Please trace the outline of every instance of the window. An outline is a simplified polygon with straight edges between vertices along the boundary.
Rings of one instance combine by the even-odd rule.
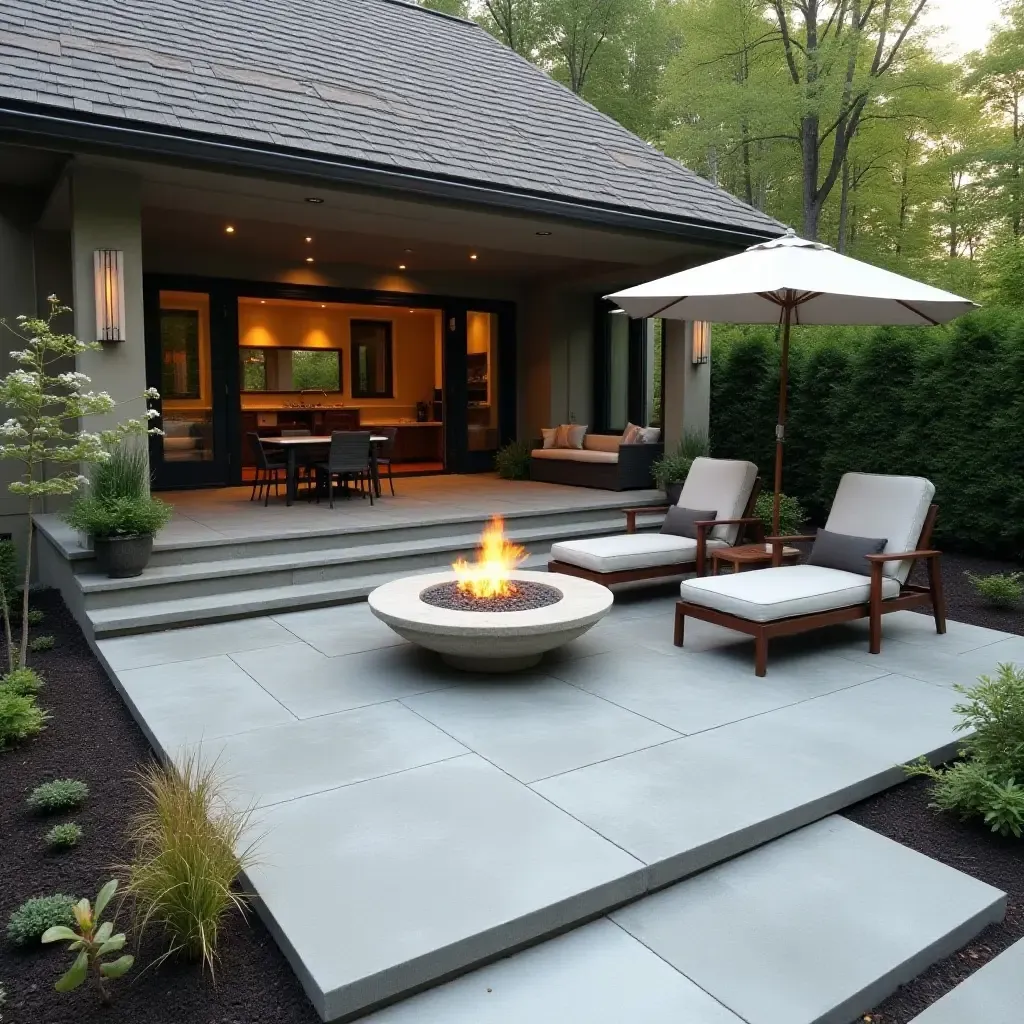
[[[341,352],[335,349],[296,349],[280,347],[265,348],[241,346],[239,352],[242,387],[243,392],[297,392],[313,390],[328,392],[342,391]]]
[[[352,320],[350,324],[351,336],[351,366],[352,382],[351,389],[353,398],[392,398],[394,394],[393,382],[392,325],[390,321],[363,320]]]
[[[200,374],[200,311],[196,309],[160,309],[160,331],[162,364],[161,395],[166,399],[201,399]]]

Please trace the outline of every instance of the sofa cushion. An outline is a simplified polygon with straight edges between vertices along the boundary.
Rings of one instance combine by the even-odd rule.
[[[697,528],[695,524],[699,521],[712,520],[716,518],[716,512],[685,509],[678,506],[669,508],[661,529],[662,534],[668,534],[697,539]]]
[[[934,485],[926,479],[918,477],[847,473],[840,482],[825,529],[830,532],[867,537],[887,537],[884,553],[915,550],[935,490]],[[892,562],[883,564],[883,573],[905,583],[911,567],[911,562]]]
[[[641,436],[639,440],[643,443],[649,444],[658,443],[661,439],[661,427],[644,427],[640,429]]]
[[[557,428],[541,428],[542,440],[542,445],[544,449],[551,449],[555,447],[555,441],[557,432]]]
[[[587,430],[587,425],[569,424],[560,424],[556,430],[553,448],[581,449]]]
[[[759,570],[683,581],[679,590],[683,600],[757,622],[768,622],[791,617],[869,603],[870,579],[864,576],[835,569],[805,565],[771,567]],[[899,596],[900,584],[894,579],[886,577],[882,582],[883,599]]]
[[[626,444],[641,443],[642,437],[642,432],[643,428],[630,422],[628,422],[626,427],[621,436],[621,443]]]
[[[745,510],[757,476],[757,467],[751,462],[698,457],[693,462],[684,484],[677,503],[680,507],[693,509],[717,508],[717,518],[730,519],[741,517]],[[739,526],[717,526],[710,531],[710,536],[734,545],[739,533]]]
[[[551,558],[597,572],[611,572],[690,562],[696,560],[696,543],[693,539],[658,533],[628,534],[555,543],[551,549]],[[722,542],[709,542],[707,547],[724,546]]]
[[[587,450],[618,453],[620,445],[624,442],[621,436],[615,435],[587,434],[583,442],[583,449]]]
[[[585,449],[569,449],[553,448],[551,449],[534,449],[531,453],[531,458],[549,460],[606,463],[617,464],[619,456],[617,451],[613,452],[597,451]]]
[[[886,538],[868,538],[832,533],[826,530],[819,529],[810,554],[806,563],[863,575],[870,576],[871,568],[866,556],[880,553],[886,545]]]

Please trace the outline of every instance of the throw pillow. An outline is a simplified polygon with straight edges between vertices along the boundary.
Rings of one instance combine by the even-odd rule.
[[[570,440],[570,424],[561,424],[555,430],[554,441],[552,447],[562,449],[572,447]]]
[[[887,539],[867,538],[830,532],[819,528],[808,560],[808,564],[831,568],[864,576],[870,575],[870,563],[866,561],[866,555],[881,553],[887,544]]]
[[[699,511],[674,506],[669,509],[661,529],[660,533],[686,537],[693,539],[697,539],[697,528],[695,524],[699,521],[714,520],[718,514],[714,511]]]
[[[645,427],[640,429],[642,443],[659,443],[661,436],[661,428],[657,427]]]
[[[622,435],[622,444],[632,444],[643,443],[643,428],[629,422]]]
[[[555,441],[556,441],[557,428],[542,428],[541,430],[543,441],[542,447],[545,449],[550,449],[556,447]]]
[[[567,424],[569,442],[568,447],[582,450],[584,439],[589,425]]]

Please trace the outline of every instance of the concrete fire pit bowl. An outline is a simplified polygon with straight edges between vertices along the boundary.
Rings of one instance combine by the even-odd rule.
[[[451,666],[467,671],[512,672],[536,665],[543,654],[576,639],[607,614],[614,600],[611,591],[599,584],[571,576],[543,572],[513,571],[508,579],[550,587],[561,593],[561,599],[542,607],[518,611],[462,611],[426,603],[420,595],[431,587],[456,581],[455,572],[442,572],[403,578],[382,585],[369,595],[368,602],[372,612],[403,638],[438,653]]]

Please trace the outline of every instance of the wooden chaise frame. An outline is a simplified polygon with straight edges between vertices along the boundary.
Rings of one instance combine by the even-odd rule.
[[[863,618],[869,618],[869,652],[877,655],[881,648],[881,616],[888,612],[927,605],[931,606],[938,635],[946,633],[945,602],[941,577],[940,552],[929,547],[939,506],[931,504],[914,551],[866,556],[871,568],[869,600],[867,604],[860,604],[766,622],[758,622],[682,600],[677,601],[675,611],[674,644],[683,647],[685,616],[695,618],[751,635],[755,641],[755,674],[761,678],[766,675],[768,643],[770,638],[801,633],[843,622]],[[927,564],[928,586],[903,583],[897,597],[882,599],[883,567],[886,562],[923,559]],[[815,540],[814,534],[782,537],[769,537],[766,542],[773,544],[773,566],[781,565],[782,546],[787,542]]]
[[[752,514],[761,486],[759,476],[754,482],[743,516],[739,518],[698,521],[695,525],[697,530],[695,559],[685,562],[608,572],[600,572],[553,559],[548,564],[548,571],[575,576],[605,585],[636,582],[683,575],[695,572],[699,576],[705,575],[707,559],[706,552],[707,534],[716,526],[738,525],[740,529],[751,528],[757,540],[763,540],[763,525],[761,519]],[[667,513],[672,506],[665,505],[627,508],[622,510],[626,518],[626,534],[636,534],[636,520],[638,515]]]

